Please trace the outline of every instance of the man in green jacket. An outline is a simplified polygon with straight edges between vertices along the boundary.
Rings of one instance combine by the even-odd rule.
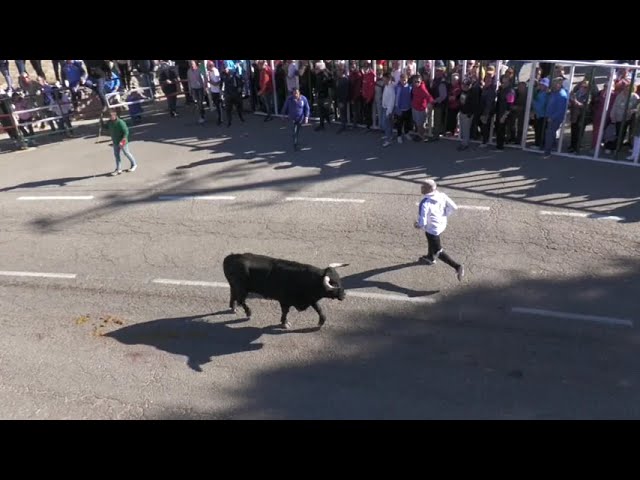
[[[135,159],[129,150],[129,129],[125,121],[119,118],[116,111],[112,110],[110,114],[110,120],[107,125],[113,144],[114,154],[116,162],[116,169],[110,174],[113,176],[118,175],[122,173],[121,164],[121,159],[120,155],[122,151],[130,161],[131,167],[126,171],[133,172],[136,170],[137,166]]]

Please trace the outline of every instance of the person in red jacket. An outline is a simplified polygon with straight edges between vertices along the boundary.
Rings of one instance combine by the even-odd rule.
[[[375,96],[375,91],[376,77],[371,67],[371,62],[366,60],[362,72],[362,87],[361,92],[363,104],[363,111],[366,128],[370,130],[373,120],[373,103]]]
[[[259,78],[259,88],[258,94],[265,108],[267,115],[264,120],[265,122],[273,119],[272,115],[273,111],[273,90],[274,92],[272,70],[265,59],[258,62],[258,67],[260,71]]]
[[[413,81],[413,85],[411,97],[412,116],[415,124],[418,130],[418,136],[424,141],[427,139],[426,134],[427,108],[434,103],[434,99],[427,89],[420,75],[415,75]]]

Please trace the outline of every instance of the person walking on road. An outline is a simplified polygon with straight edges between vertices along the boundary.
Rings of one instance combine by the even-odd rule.
[[[421,188],[421,192],[424,196],[422,200],[419,204],[418,219],[414,224],[415,229],[424,229],[428,244],[428,254],[419,258],[429,265],[435,264],[438,258],[453,268],[456,272],[458,280],[461,281],[465,274],[464,266],[458,263],[449,256],[442,248],[440,235],[445,231],[447,224],[447,218],[457,209],[457,205],[443,192],[437,190],[437,185],[435,181],[431,179],[422,180]]]
[[[110,120],[107,125],[113,144],[113,149],[116,162],[116,169],[110,174],[113,176],[118,175],[122,173],[121,164],[121,151],[129,160],[131,165],[127,172],[134,172],[137,168],[137,164],[135,159],[129,150],[129,139],[130,141],[129,129],[125,121],[120,118],[115,110],[112,110],[110,114]]]
[[[310,112],[309,104],[307,98],[301,94],[299,88],[295,87],[292,91],[292,93],[285,102],[282,114],[287,115],[292,123],[293,147],[295,152],[298,148],[299,131],[302,123],[308,123]]]

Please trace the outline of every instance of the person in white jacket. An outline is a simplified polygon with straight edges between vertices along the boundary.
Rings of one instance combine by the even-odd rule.
[[[419,204],[418,219],[414,224],[415,229],[422,229],[425,233],[428,244],[428,254],[419,258],[429,265],[435,264],[438,258],[453,268],[456,272],[458,280],[461,281],[465,274],[464,266],[458,263],[449,256],[442,248],[440,236],[445,230],[447,225],[447,217],[451,215],[457,208],[455,202],[446,194],[437,190],[437,185],[435,181],[431,179],[422,180],[421,187],[421,192],[424,196],[422,200]]]
[[[387,147],[390,145],[393,138],[393,114],[395,106],[395,85],[393,82],[391,74],[387,71],[383,76],[385,86],[384,87],[382,97],[382,105],[381,126],[385,134],[384,139],[383,147]]]
[[[289,95],[292,95],[295,90],[299,89],[299,72],[297,62],[297,60],[287,60],[286,72],[287,72],[286,82]]]
[[[57,119],[58,127],[60,131],[65,131],[66,136],[70,137],[74,136],[71,120],[72,101],[70,97],[65,91],[61,90],[59,82],[56,82],[56,87],[53,91],[53,97],[55,101],[50,106],[50,110]]]

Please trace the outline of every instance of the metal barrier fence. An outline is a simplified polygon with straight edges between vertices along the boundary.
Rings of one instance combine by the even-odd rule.
[[[637,159],[634,163],[619,160],[625,134],[629,126],[629,115],[638,111],[631,103],[634,94],[633,89],[640,65],[613,64],[583,61],[555,60],[522,60],[517,62],[520,67],[515,78],[528,83],[523,125],[517,147],[529,152],[541,151],[532,146],[530,129],[532,107],[535,89],[539,79],[536,74],[537,68],[545,63],[550,72],[554,72],[556,64],[570,68],[568,83],[567,95],[571,98],[580,82],[575,82],[579,77],[576,70],[582,67],[589,69],[589,92],[586,104],[594,104],[594,96],[598,94],[598,109],[602,112],[592,134],[595,138],[592,142],[594,147],[591,155],[585,155],[581,153],[587,125],[587,108],[583,109],[578,126],[572,125],[578,132],[578,151],[574,153],[562,150],[567,132],[567,116],[571,108],[571,101],[568,101],[558,133],[555,154],[569,157],[631,165],[638,165]],[[2,126],[5,131],[14,130],[19,140],[23,142],[21,127],[47,122],[63,122],[64,130],[68,130],[64,122],[69,113],[64,113],[63,106],[73,102],[61,102],[57,99],[54,106],[50,105],[23,110],[1,115],[0,118],[10,118],[11,126]],[[622,68],[631,73],[631,78],[627,80],[632,88],[626,98],[621,125],[616,125],[616,149],[606,148],[604,159],[601,155],[603,137],[606,129],[611,127],[610,113],[613,102],[619,92],[613,90],[615,76]],[[275,115],[281,117],[281,106],[277,91],[283,87],[277,84],[275,60],[270,60],[273,87],[273,98]],[[119,108],[137,104],[153,103],[154,98],[147,98],[131,102],[118,100],[115,104],[110,104],[109,99],[120,96],[121,92],[106,93],[108,108]],[[17,122],[15,116],[20,114],[45,110],[52,113],[55,109],[60,114],[26,122]],[[479,75],[486,71],[491,63],[495,66],[495,71],[493,88],[498,89],[498,79],[504,66],[502,60],[494,61],[479,61]],[[458,73],[461,78],[470,73],[465,59],[455,72],[451,70],[451,66],[445,61],[446,74],[450,80],[453,73]],[[596,86],[595,76],[598,69],[608,72],[605,90],[599,91]],[[374,98],[372,109],[372,128],[380,130],[380,115]],[[436,60],[425,60],[423,66],[433,81],[435,73]],[[347,124],[361,128],[365,127],[363,123],[355,124],[351,122],[351,106],[349,101],[346,106]],[[180,87],[186,79],[178,79],[178,89],[173,95],[178,96],[184,94]],[[490,124],[490,143],[493,143],[495,121]],[[407,60],[400,60],[397,65],[403,72],[407,65]],[[433,127],[432,111],[428,111],[428,128]],[[101,136],[104,111],[100,116],[99,136]],[[38,136],[56,134],[60,131],[40,132]],[[332,112],[338,113],[337,104],[332,102]],[[373,59],[371,67],[376,73],[377,61]],[[140,87],[136,90],[157,89],[153,86]],[[343,64],[347,69],[351,61],[344,59]],[[386,62],[386,70],[390,70],[392,60]],[[167,98],[164,94],[155,96],[156,99]],[[313,95],[314,85],[307,85]],[[309,61],[309,68],[313,68],[313,61]],[[416,74],[420,64],[419,60],[416,64]],[[507,61],[507,66],[516,61]],[[318,116],[312,116],[313,120],[318,120]],[[210,95],[209,104],[213,106]],[[526,74],[527,69],[529,74],[527,79]]]
[[[552,81],[556,65],[562,65],[564,76],[569,68],[569,78],[564,77],[568,100],[553,151],[557,155],[588,160],[628,165],[638,165],[637,161],[632,162],[619,157],[625,144],[623,136],[630,126],[629,114],[637,115],[637,109],[632,108],[633,91],[629,93],[625,102],[622,126],[618,126],[615,148],[606,148],[602,155],[602,141],[605,130],[613,124],[610,119],[611,109],[616,93],[613,88],[616,72],[624,69],[632,74],[627,79],[633,90],[640,66],[637,63],[633,65],[584,61],[558,60],[525,60],[495,61],[479,60],[478,75],[482,78],[490,66],[494,65],[493,87],[497,92],[499,85],[499,80],[506,69],[512,68],[515,72],[514,79],[525,83],[527,95],[522,133],[515,145],[506,144],[505,147],[518,148],[530,152],[541,152],[532,145],[533,141],[531,131],[531,112],[535,89],[539,80],[536,76],[536,69],[543,64],[549,72],[549,76]],[[578,125],[572,126],[578,133],[578,152],[567,152],[565,139],[572,122],[566,120],[571,111],[571,100],[579,84],[588,76],[589,90],[588,106],[583,109]],[[595,137],[593,149],[583,149],[589,124],[587,112],[596,108],[601,110],[602,114],[592,133]],[[278,89],[283,87],[277,81],[275,60],[269,60],[272,73],[274,111],[277,116],[281,117],[282,100],[278,98]],[[444,62],[446,75],[449,80],[454,73],[460,74],[460,82],[470,71],[467,60],[463,60],[453,71],[447,61]],[[598,70],[607,72],[604,90],[596,89],[596,74]],[[380,114],[374,99],[372,128],[380,129]],[[434,80],[436,60],[424,60],[422,66],[428,66],[429,78]],[[351,123],[351,104],[347,102],[347,124],[353,127],[364,128],[364,123]],[[495,121],[490,121],[489,144],[494,144]],[[309,103],[314,106],[317,96],[313,90],[315,85],[309,85],[308,89],[314,97]],[[429,132],[433,125],[432,111],[427,111]],[[398,67],[404,72],[408,60],[398,60]],[[593,107],[594,91],[603,98],[595,99],[595,103],[602,102],[598,107]],[[589,69],[588,75],[579,75],[577,69]],[[391,71],[391,61],[387,59],[385,69]],[[376,73],[377,61],[372,60],[372,70]],[[332,62],[343,62],[348,69],[350,60]],[[416,61],[416,71],[420,68],[421,61]],[[460,135],[448,139],[460,140]],[[314,60],[307,63],[312,69]],[[312,120],[320,119],[315,115],[311,115]],[[584,150],[592,150],[590,154],[584,154]],[[333,104],[333,112],[337,110]]]

